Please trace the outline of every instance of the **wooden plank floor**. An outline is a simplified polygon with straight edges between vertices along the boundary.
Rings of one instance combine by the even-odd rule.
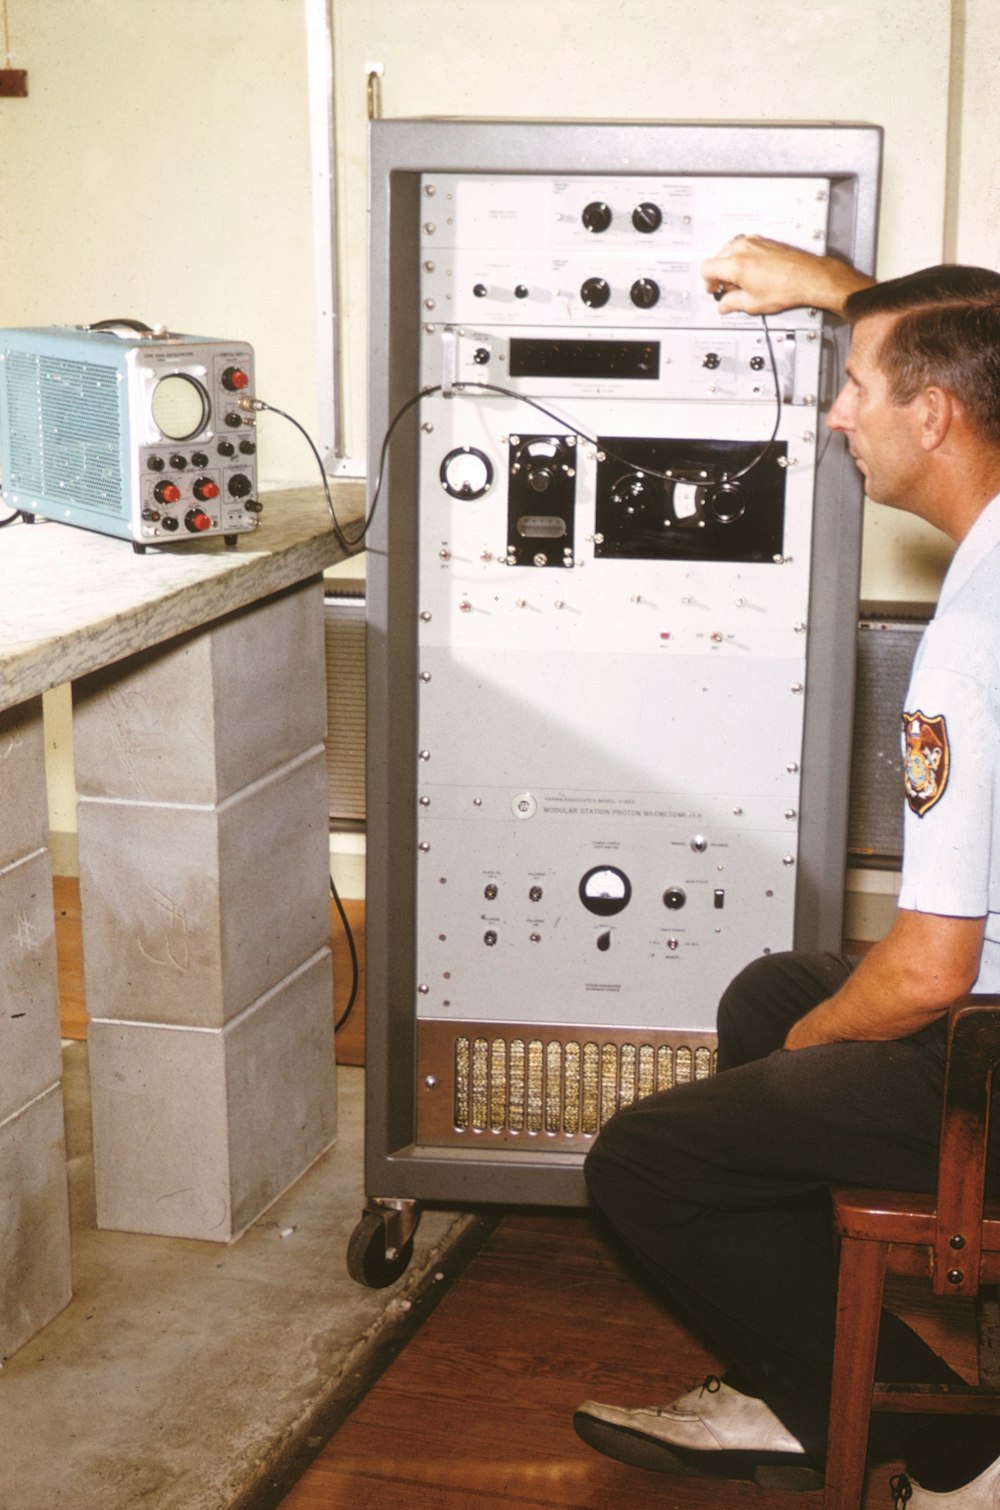
[[[83,977],[79,882],[76,878],[56,877],[53,883],[56,920],[56,943],[58,959],[61,1033],[64,1038],[77,1040],[86,1038],[88,1020]],[[344,909],[354,938],[359,967],[359,986],[354,1006],[348,1019],[336,1036],[337,1063],[358,1066],[364,1063],[365,955],[365,917],[363,901],[344,899]],[[332,899],[330,940],[334,972],[333,1009],[335,1022],[342,1016],[349,1000],[352,976],[351,959],[343,925]]]
[[[670,1400],[719,1367],[716,1359],[645,1290],[586,1212],[509,1213],[437,1307],[282,1502],[282,1510],[382,1510],[404,1504],[408,1510],[458,1510],[514,1504],[521,1510],[725,1510],[788,1510],[822,1504],[819,1494],[794,1497],[743,1483],[674,1478],[620,1465],[587,1448],[572,1431],[572,1410],[587,1397],[635,1404]],[[905,1301],[900,1307],[956,1364],[967,1368],[973,1355],[962,1333],[946,1334]],[[889,1464],[870,1475],[865,1510],[883,1510],[889,1500]]]

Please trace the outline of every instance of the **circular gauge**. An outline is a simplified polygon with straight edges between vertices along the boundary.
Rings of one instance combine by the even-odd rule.
[[[151,407],[153,420],[164,437],[180,441],[195,438],[204,428],[209,418],[209,405],[207,393],[197,380],[184,374],[172,374],[161,379],[153,391]]]
[[[611,916],[621,911],[628,905],[631,895],[631,884],[626,874],[617,868],[609,866],[599,866],[588,871],[581,880],[579,888],[580,900],[589,911],[599,916]]]
[[[451,450],[442,462],[439,475],[443,487],[451,496],[467,500],[474,500],[483,496],[490,488],[493,478],[493,467],[487,456],[476,448],[465,446]]]

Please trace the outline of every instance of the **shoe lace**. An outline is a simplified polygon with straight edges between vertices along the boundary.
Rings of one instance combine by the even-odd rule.
[[[710,1374],[703,1381],[699,1392],[700,1394],[717,1392],[721,1389],[722,1383],[721,1379],[717,1376]]]
[[[890,1481],[890,1488],[893,1498],[893,1510],[903,1510],[913,1493],[911,1481],[905,1472],[894,1476]]]

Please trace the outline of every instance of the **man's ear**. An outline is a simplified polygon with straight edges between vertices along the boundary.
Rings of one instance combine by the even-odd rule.
[[[947,437],[961,409],[959,402],[953,395],[940,387],[928,386],[922,393],[919,400],[920,440],[923,450],[930,451],[937,449]]]

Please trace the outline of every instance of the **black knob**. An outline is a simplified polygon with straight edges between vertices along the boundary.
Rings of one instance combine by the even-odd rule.
[[[175,453],[170,458],[170,466],[176,470],[184,470],[187,465],[187,459],[183,454]]]
[[[228,412],[225,416],[225,423],[228,428],[241,428],[243,423],[242,417],[238,413],[232,412]]]
[[[484,890],[484,897],[488,900],[495,900],[498,894],[498,886],[494,883],[488,883]]]
[[[232,457],[235,453],[235,446],[231,441],[223,440],[217,444],[217,450],[220,455],[227,457]]]
[[[660,296],[660,287],[653,279],[643,278],[633,283],[630,292],[632,303],[642,309],[650,309],[658,303]]]
[[[483,298],[487,296],[488,291],[487,286],[481,283],[477,283],[473,289],[474,296],[478,298]]]
[[[662,223],[662,212],[656,204],[649,202],[642,202],[634,210],[632,216],[632,223],[636,230],[644,234],[648,234],[656,231]]]
[[[721,360],[720,355],[714,352],[710,352],[705,355],[702,363],[703,367],[710,370],[714,370],[719,367]]]
[[[587,230],[593,233],[605,232],[612,222],[612,211],[606,203],[599,201],[594,201],[586,205],[582,213],[582,223]]]
[[[200,451],[192,454],[191,459],[192,465],[198,468],[202,468],[207,467],[210,463],[210,459],[208,455]]]
[[[588,307],[595,308],[600,308],[607,304],[611,295],[611,288],[604,278],[594,277],[585,281],[581,288],[581,298]]]
[[[667,888],[663,895],[663,901],[665,906],[670,910],[679,910],[684,907],[687,899],[684,890],[679,887],[673,886]]]
[[[165,464],[163,458],[156,456],[150,456],[147,461],[147,465],[149,469],[159,472],[164,470]]]
[[[230,495],[236,498],[246,498],[252,491],[252,485],[250,479],[243,474],[238,473],[229,478],[228,489]]]
[[[256,445],[254,441],[248,439],[244,439],[239,444],[239,449],[242,454],[247,455],[253,455],[256,451]]]
[[[263,512],[263,505],[258,500],[248,499],[244,505],[245,511],[258,515]]]
[[[162,527],[165,531],[172,532],[176,531],[179,527],[179,522],[177,518],[173,516],[164,516],[161,522]]]
[[[528,298],[530,290],[526,285],[520,284],[516,286],[514,291],[515,297],[522,300]]]
[[[529,900],[536,902],[542,899],[543,892],[540,886],[534,885],[529,890]]]

